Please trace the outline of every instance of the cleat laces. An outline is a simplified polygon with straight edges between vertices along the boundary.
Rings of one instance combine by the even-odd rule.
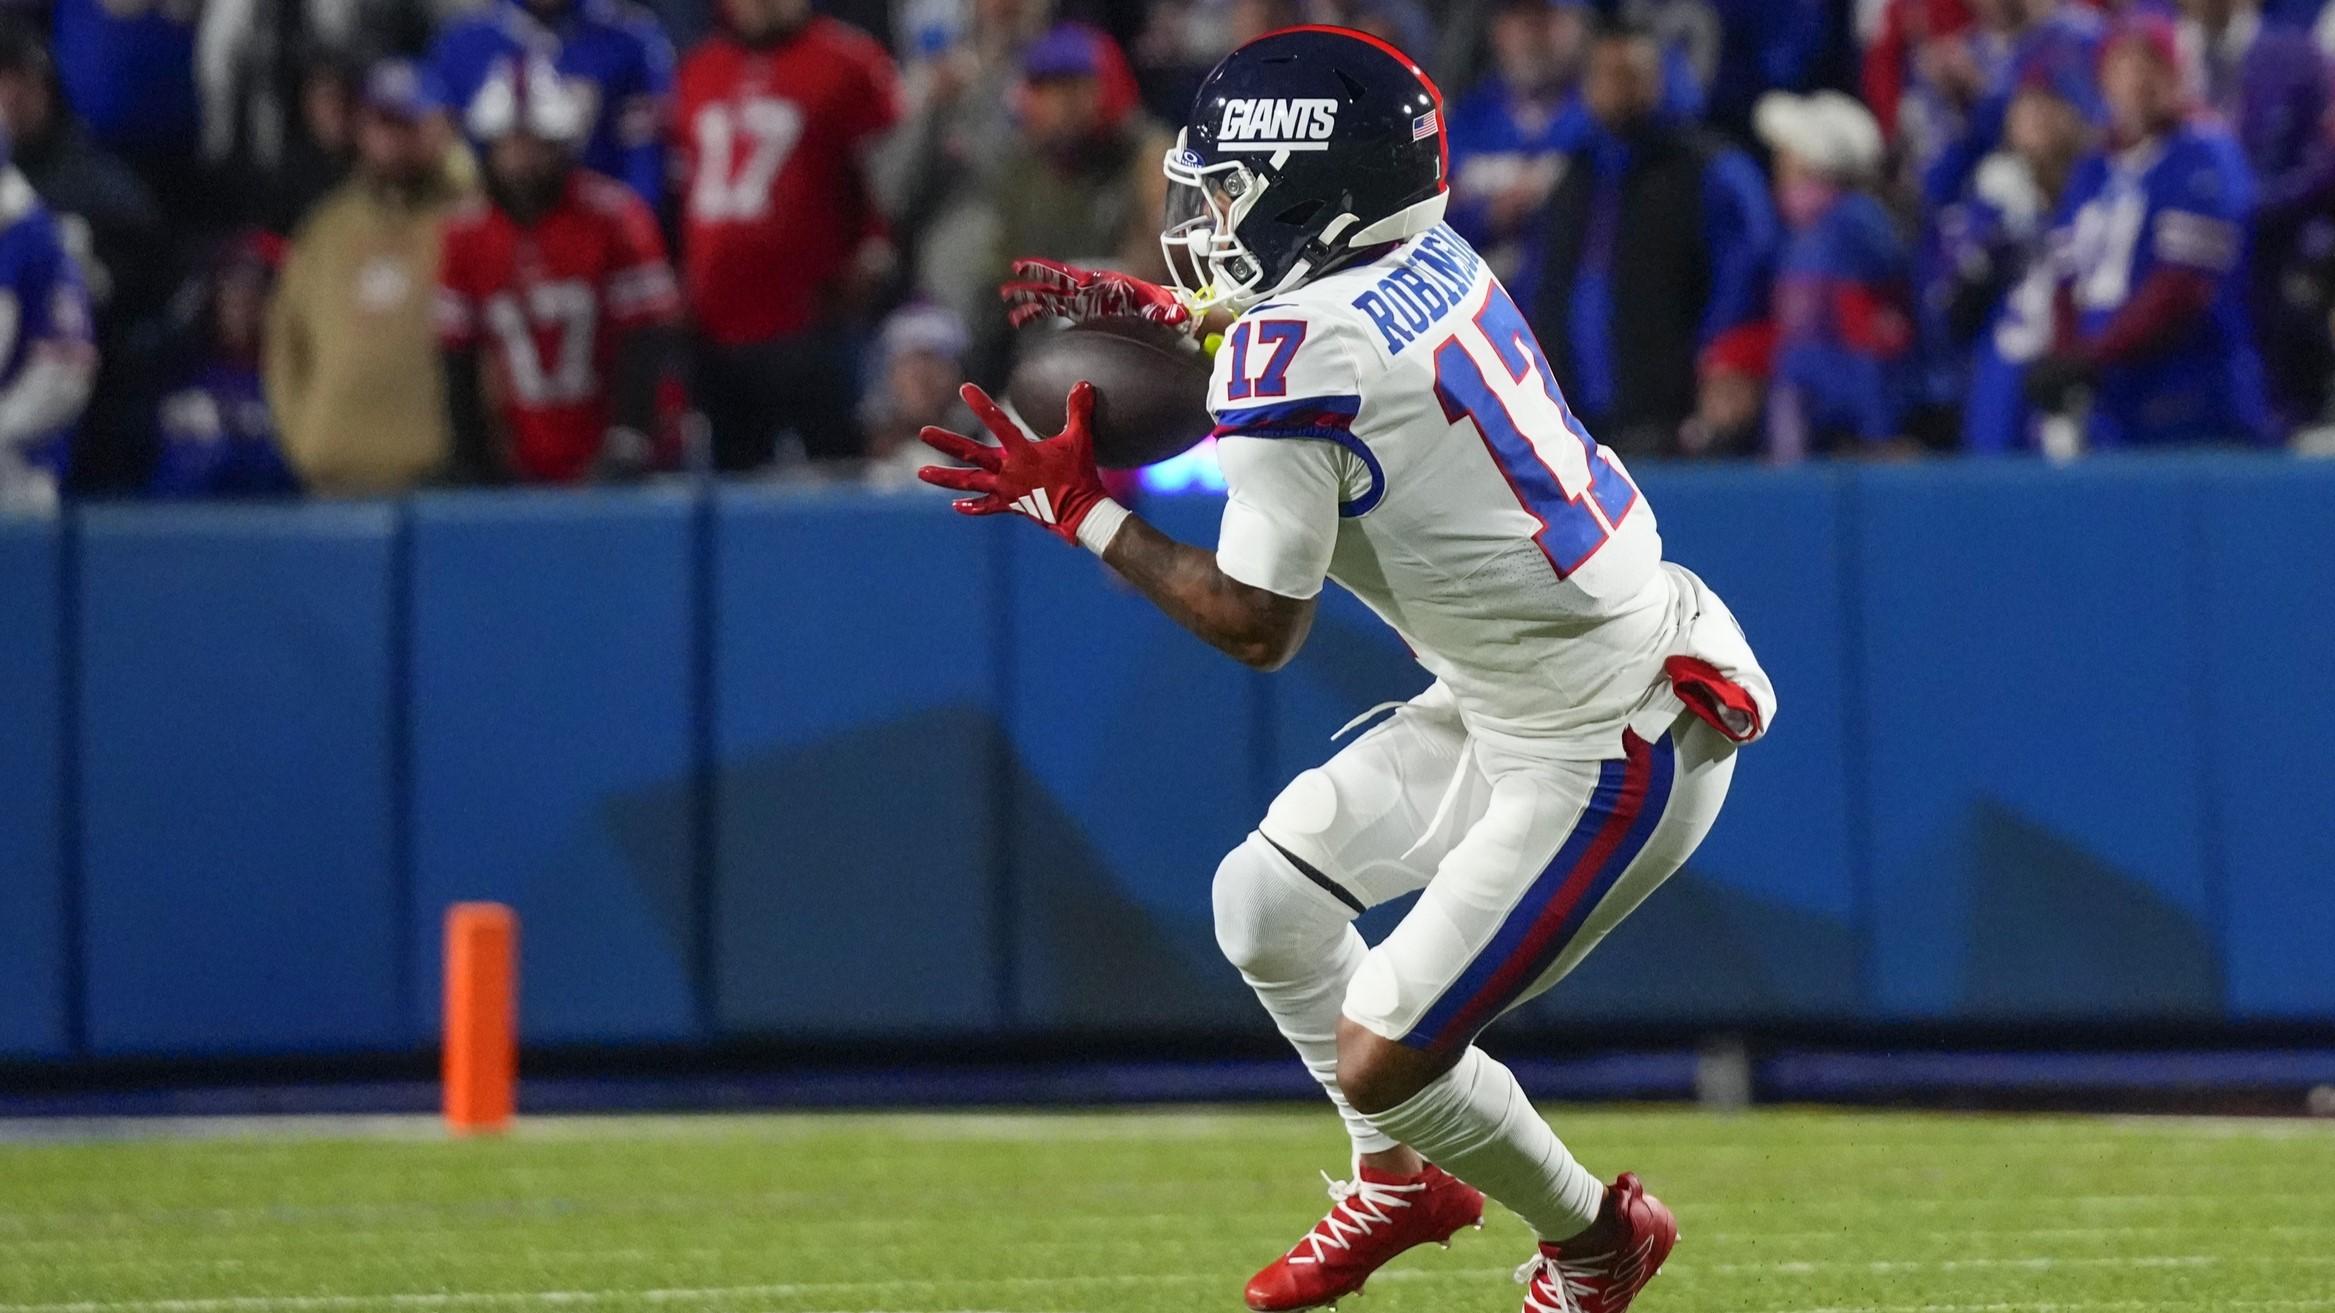
[[[1541,1254],[1537,1254],[1514,1271],[1514,1281],[1527,1287],[1524,1309],[1529,1313],[1580,1313],[1581,1299],[1600,1293],[1593,1280],[1597,1273],[1597,1266],[1586,1262],[1568,1262]]]
[[[1405,1185],[1387,1185],[1362,1179],[1339,1181],[1321,1173],[1334,1205],[1326,1217],[1291,1250],[1287,1260],[1291,1263],[1323,1263],[1329,1256],[1325,1250],[1351,1250],[1353,1241],[1370,1235],[1377,1227],[1394,1223],[1389,1210],[1413,1206],[1408,1196],[1426,1190],[1425,1180]]]

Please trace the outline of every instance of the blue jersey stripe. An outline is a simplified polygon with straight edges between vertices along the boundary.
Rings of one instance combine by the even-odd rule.
[[[1220,431],[1244,431],[1253,427],[1321,417],[1337,417],[1350,421],[1359,413],[1361,398],[1356,395],[1339,395],[1299,399],[1251,407],[1227,408],[1214,412]]]

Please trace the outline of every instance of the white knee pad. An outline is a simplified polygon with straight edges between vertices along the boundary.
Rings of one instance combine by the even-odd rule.
[[[1226,958],[1250,978],[1274,979],[1316,969],[1346,929],[1353,913],[1307,880],[1261,836],[1253,832],[1221,861],[1212,886],[1216,939]]]

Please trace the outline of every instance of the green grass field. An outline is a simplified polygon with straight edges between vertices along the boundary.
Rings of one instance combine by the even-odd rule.
[[[1303,1110],[535,1120],[504,1140],[447,1143],[422,1121],[359,1128],[262,1122],[196,1138],[0,1145],[0,1313],[596,1309],[1140,1313],[1237,1308],[1247,1274],[1296,1237],[1325,1204],[1314,1169],[1340,1166],[1343,1142],[1325,1108]],[[1682,1247],[1638,1307],[1652,1313],[2005,1310],[2335,1310],[2335,1126],[2291,1123],[1765,1112],[1730,1118],[1673,1110],[1561,1110],[1557,1126],[1596,1170],[1639,1169],[1682,1218]],[[1448,1250],[1416,1251],[1382,1273],[1349,1313],[1515,1310],[1508,1270],[1529,1252],[1522,1227],[1502,1214]]]

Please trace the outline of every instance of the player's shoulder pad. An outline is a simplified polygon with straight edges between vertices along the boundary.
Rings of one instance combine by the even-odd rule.
[[[1471,303],[1484,276],[1484,258],[1448,225],[1440,225],[1377,260],[1340,271],[1304,289],[1314,299],[1335,306],[1362,346],[1357,357],[1363,368],[1376,371],[1426,342],[1449,314]]]

